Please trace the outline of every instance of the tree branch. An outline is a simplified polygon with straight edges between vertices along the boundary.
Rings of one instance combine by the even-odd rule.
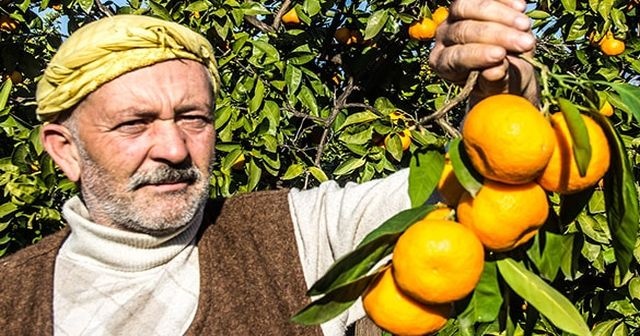
[[[96,1],[94,2],[96,6],[97,10],[107,17],[110,17],[114,15],[115,13],[109,8],[102,3],[102,1]]]
[[[291,4],[291,0],[285,0],[282,4],[275,17],[271,27],[273,31],[277,31],[279,28],[282,21],[282,16],[286,13],[289,8]]]
[[[274,28],[273,28],[267,24],[256,18],[258,17],[254,16],[244,16],[244,20],[259,30],[264,33],[271,33],[275,32]]]
[[[448,112],[460,103],[468,98],[472,91],[475,86],[479,74],[478,70],[470,72],[470,73],[464,86],[460,93],[450,100],[438,110],[432,114],[428,116],[422,118],[417,122],[422,125],[430,121],[434,120],[439,120]]]

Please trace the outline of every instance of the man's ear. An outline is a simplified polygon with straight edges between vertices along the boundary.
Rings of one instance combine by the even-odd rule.
[[[48,153],[68,178],[76,183],[79,180],[81,171],[77,145],[74,141],[71,133],[68,128],[62,125],[50,123],[42,126],[40,133],[41,142]]]

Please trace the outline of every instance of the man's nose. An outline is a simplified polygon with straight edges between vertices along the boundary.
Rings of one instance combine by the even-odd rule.
[[[186,143],[187,139],[184,132],[174,120],[158,120],[154,126],[154,133],[153,146],[151,149],[149,154],[152,159],[169,163],[176,164],[182,163],[188,158],[189,154]]]

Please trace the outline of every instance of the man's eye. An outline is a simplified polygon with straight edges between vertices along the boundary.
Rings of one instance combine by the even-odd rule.
[[[148,122],[146,120],[142,119],[132,119],[134,120],[129,120],[121,123],[116,126],[116,129],[118,129],[122,131],[130,132],[139,131],[143,129],[147,126]]]
[[[184,126],[197,127],[205,127],[211,124],[213,122],[212,121],[211,117],[207,116],[199,115],[184,115],[179,118],[180,123],[186,125]]]

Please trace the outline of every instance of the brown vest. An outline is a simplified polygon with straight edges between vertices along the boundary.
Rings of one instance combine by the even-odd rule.
[[[309,302],[296,246],[287,198],[287,190],[253,193],[225,200],[214,201],[208,204],[204,223],[198,238],[200,269],[200,293],[197,311],[193,322],[188,331],[187,335],[322,335],[318,326],[301,326],[288,322],[289,318]],[[67,228],[0,261],[0,327],[5,335],[51,335],[53,331],[52,311],[54,262],[59,248],[69,233]],[[381,335],[369,322],[361,321],[347,334],[358,335]]]

